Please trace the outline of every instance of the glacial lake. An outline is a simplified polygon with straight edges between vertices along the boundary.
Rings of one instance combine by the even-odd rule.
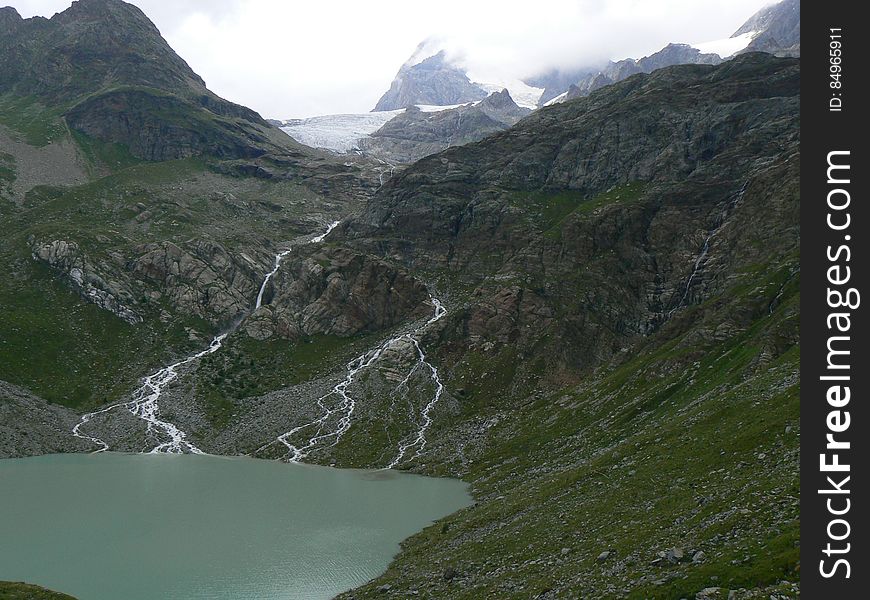
[[[108,453],[93,455],[60,455],[0,460],[0,580],[25,581],[70,594],[82,600],[323,600],[370,580],[383,572],[399,548],[399,542],[436,520],[472,503],[465,484],[455,480],[429,478],[387,471],[342,470],[253,459],[187,455],[143,455]]]

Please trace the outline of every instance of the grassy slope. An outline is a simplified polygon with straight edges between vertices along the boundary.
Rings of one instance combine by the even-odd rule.
[[[7,582],[0,582],[0,600],[76,600],[71,596],[49,590],[36,586],[23,583]]]
[[[267,239],[288,239],[307,231],[301,226],[320,197],[292,182],[234,178],[214,173],[209,162],[200,158],[149,164],[130,157],[122,146],[102,143],[75,132],[70,133],[59,116],[30,99],[0,99],[2,122],[30,144],[38,147],[71,135],[94,179],[85,185],[69,188],[36,187],[28,195],[22,209],[0,201],[0,260],[8,269],[0,287],[0,378],[25,387],[50,401],[84,409],[118,397],[142,375],[175,355],[199,347],[187,337],[186,326],[208,337],[215,328],[199,320],[177,316],[167,325],[149,313],[144,324],[134,327],[80,299],[55,273],[30,258],[29,237],[41,240],[63,239],[75,241],[93,260],[105,259],[110,251],[129,256],[136,244],[167,240],[180,244],[205,235],[232,249],[261,243]],[[215,194],[232,194],[230,200],[215,199]],[[145,205],[148,219],[140,218]]]
[[[382,597],[377,587],[387,584],[398,598],[414,589],[424,597],[477,598],[582,597],[683,598],[708,588],[767,590],[794,596],[790,582],[799,581],[799,381],[798,377],[799,277],[791,276],[798,259],[792,255],[779,264],[760,265],[735,277],[725,299],[714,299],[681,312],[674,327],[666,327],[619,363],[602,367],[581,383],[546,394],[535,393],[513,379],[516,361],[508,349],[495,357],[467,355],[453,367],[448,388],[464,386],[463,413],[435,425],[443,431],[472,415],[496,416],[495,406],[509,398],[517,399],[490,430],[485,451],[471,463],[465,479],[472,482],[478,503],[409,539],[386,575],[354,593],[355,598]],[[747,329],[724,335],[701,334],[748,310],[755,310],[758,316]],[[779,303],[758,309],[759,297],[774,296],[781,289]],[[673,562],[661,555],[674,547],[683,551],[684,560]]]

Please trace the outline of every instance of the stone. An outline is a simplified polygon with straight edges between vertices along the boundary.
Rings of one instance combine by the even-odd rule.
[[[664,556],[669,562],[676,563],[681,562],[685,558],[685,554],[684,550],[680,548],[675,547],[666,551]]]

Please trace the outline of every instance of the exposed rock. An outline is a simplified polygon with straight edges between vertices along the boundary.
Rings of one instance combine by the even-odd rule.
[[[653,54],[637,60],[629,58],[616,62],[612,62],[598,72],[590,74],[574,83],[569,89],[565,99],[568,100],[589,95],[594,91],[625,79],[632,75],[640,73],[650,73],[658,69],[669,66],[685,64],[709,64],[714,65],[722,62],[722,58],[715,54],[703,53],[699,50],[686,44],[668,44],[665,48]]]
[[[94,138],[104,141],[124,144],[134,156],[153,161],[176,159],[207,154],[223,158],[251,158],[263,155],[270,140],[253,123],[238,119],[228,119],[178,98],[136,89],[109,92],[88,98],[68,111],[65,116],[70,126]],[[166,119],[167,114],[177,115],[172,119]]]
[[[384,111],[400,109],[420,104],[447,106],[483,99],[488,94],[484,89],[470,81],[464,71],[449,62],[443,50],[418,62],[416,57],[421,53],[425,53],[429,41],[424,41],[418,48],[414,56],[400,68],[389,89],[380,99],[373,111]]]
[[[413,106],[395,117],[369,136],[360,140],[359,145],[363,153],[391,163],[409,163],[448,148],[478,141],[489,135],[507,129],[532,111],[519,107],[513,100],[506,89],[492,94],[481,102],[436,112],[425,112]]]
[[[753,39],[743,52],[760,51],[767,52],[780,56],[800,56],[800,0],[783,0],[763,8],[739,28],[732,37],[755,32]]]
[[[389,328],[411,317],[418,317],[428,313],[428,291],[421,282],[384,261],[342,250],[331,251],[327,249],[305,257],[301,251],[288,257],[272,281],[264,297],[264,307],[254,315],[246,330],[253,337],[260,339],[274,335],[292,339],[302,335],[326,334],[346,337],[362,332],[371,332]]]
[[[109,275],[111,271],[104,265],[93,265],[75,242],[60,240],[55,240],[50,242],[34,243],[32,247],[34,259],[41,260],[60,272],[77,291],[87,300],[132,324],[141,323],[142,317],[129,306],[135,305],[134,296],[129,286]]]
[[[706,65],[670,67],[611,86],[582,101],[540,109],[506,132],[422,160],[392,178],[358,217],[344,222],[336,233],[362,252],[377,253],[418,270],[448,271],[475,290],[468,306],[450,316],[458,338],[478,349],[510,344],[521,351],[539,340],[551,348],[549,363],[580,368],[605,361],[629,340],[646,336],[728,280],[718,275],[732,270],[735,260],[750,265],[764,258],[738,239],[751,233],[770,247],[786,247],[796,234],[796,196],[781,186],[789,186],[796,168],[799,73],[795,61],[751,53],[717,67]],[[739,315],[721,331],[697,332],[704,340],[729,337],[751,320],[751,311]],[[703,273],[691,274],[707,238],[713,241],[702,262]],[[769,210],[779,215],[774,221],[760,219]],[[701,85],[710,92],[700,99],[695,90]],[[782,144],[770,145],[763,141],[776,138]],[[775,223],[760,231],[760,222]]]
[[[675,547],[667,550],[664,553],[663,559],[664,558],[670,562],[675,563],[681,562],[686,558],[685,553],[683,549]]]
[[[138,246],[132,250],[139,256],[128,263],[128,267],[131,272],[157,285],[160,292],[182,311],[216,322],[225,322],[248,310],[255,295],[261,275],[251,261],[238,254],[228,252],[223,245],[208,239],[202,239],[191,242],[184,249],[169,241]]]

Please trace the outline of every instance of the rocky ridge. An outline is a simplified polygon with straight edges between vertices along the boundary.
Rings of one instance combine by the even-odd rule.
[[[408,164],[447,148],[477,141],[489,135],[507,129],[532,111],[519,107],[510,96],[507,89],[491,94],[479,102],[435,112],[425,112],[413,106],[390,120],[375,132],[360,140],[359,147],[362,153],[393,164]]]

